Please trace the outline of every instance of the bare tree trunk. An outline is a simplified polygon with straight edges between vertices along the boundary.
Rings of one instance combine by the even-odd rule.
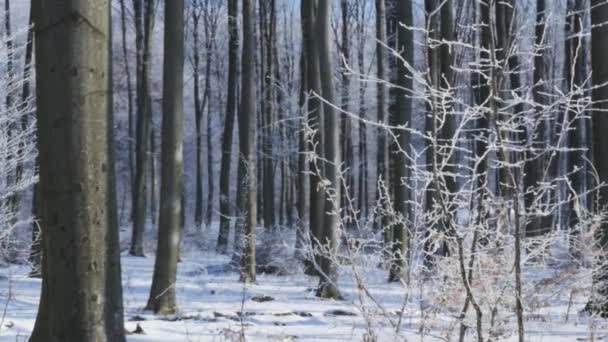
[[[36,325],[30,341],[58,342],[63,341],[124,341],[124,328],[119,314],[109,318],[108,311],[120,308],[120,295],[111,292],[120,288],[119,260],[108,250],[115,247],[116,211],[113,175],[111,84],[111,43],[110,2],[105,0],[89,1],[72,1],[68,7],[63,1],[33,1],[36,29],[36,61],[38,140],[40,170],[41,220],[44,224],[44,245],[43,290]],[[71,160],[68,164],[57,160]],[[89,25],[80,25],[86,20]]]
[[[376,200],[379,209],[376,214],[375,223],[376,230],[381,230],[383,237],[385,250],[390,245],[391,237],[387,216],[382,213],[382,209],[388,205],[386,198],[387,194],[383,194],[383,185],[386,189],[390,188],[389,183],[389,156],[387,144],[387,135],[384,127],[380,127],[376,130],[377,138],[377,169]],[[385,0],[375,0],[376,16],[375,20],[376,38],[376,66],[377,78],[381,80],[386,78],[386,47],[383,45],[387,44],[386,25],[386,9]],[[383,82],[377,82],[377,122],[382,125],[388,124],[386,112],[387,112],[386,99],[386,88]]]
[[[28,24],[29,24],[23,68],[22,79],[23,84],[22,86],[21,93],[20,110],[26,110],[31,100],[31,86],[30,88],[33,49],[33,36],[34,32],[32,11],[32,7],[30,5],[30,10]],[[22,160],[24,150],[24,146],[19,146],[19,149],[17,153],[18,163],[16,166],[15,175],[15,182],[20,183],[23,177],[23,170],[24,166]],[[21,198],[19,194],[14,194],[11,200],[13,207],[13,212],[17,214],[20,212],[21,204]],[[22,116],[20,124],[21,124],[20,131],[26,131],[28,126],[29,118],[28,120],[29,114]]]
[[[389,273],[389,282],[403,280],[407,282],[409,233],[406,224],[409,220],[410,210],[408,203],[409,195],[407,184],[409,180],[409,164],[405,154],[409,152],[410,138],[409,132],[395,128],[393,134],[397,137],[392,146],[392,152],[395,158],[394,177],[394,209],[398,216],[392,227],[393,242],[392,247],[393,253]],[[396,42],[402,59],[413,65],[413,32],[398,24],[400,23],[410,28],[413,24],[412,5],[411,1],[397,1],[393,8],[397,22],[391,23],[398,26],[393,31],[397,33]],[[394,89],[392,95],[396,97],[394,101],[396,109],[394,122],[396,126],[405,126],[411,122],[412,103],[410,98],[404,95],[403,90]],[[404,64],[397,61],[396,70],[391,71],[397,73],[396,80],[400,89],[412,89],[413,84],[411,78],[406,77],[408,72]]]
[[[608,82],[608,49],[605,43],[608,32],[608,26],[604,24],[608,21],[608,8],[603,0],[591,0],[591,48],[592,80],[595,87]],[[603,147],[608,146],[608,136],[605,132],[608,128],[608,116],[604,114],[608,107],[608,89],[605,85],[592,89],[592,98],[594,105],[594,110],[592,114],[593,128],[593,163],[599,177],[598,181],[605,184],[608,180],[608,159],[604,155]],[[601,255],[597,261],[597,268],[594,272],[593,281],[595,290],[585,309],[604,317],[608,317],[608,269],[606,262],[605,252],[608,245],[608,224],[604,220],[596,233],[596,243]],[[598,205],[597,212],[606,209],[608,198],[608,187],[602,186],[595,194]]]
[[[175,285],[180,242],[181,198],[183,187],[183,82],[184,52],[184,0],[179,0],[165,1],[165,23],[163,81],[163,107],[161,155],[162,159],[161,184],[161,195],[157,252],[153,278],[150,295],[146,308],[160,314],[174,314],[177,310],[175,294]]]
[[[566,113],[568,122],[571,122],[571,128],[568,134],[569,148],[576,151],[567,154],[567,164],[568,178],[574,193],[567,190],[566,200],[569,198],[565,222],[569,230],[570,244],[569,249],[572,257],[581,257],[580,226],[582,210],[585,205],[584,199],[578,197],[585,192],[584,176],[585,162],[583,149],[584,143],[584,137],[585,113],[572,112]],[[565,43],[565,76],[567,87],[566,92],[573,92],[579,88],[583,88],[585,78],[588,73],[586,63],[587,57],[585,40],[581,38],[583,27],[585,4],[583,0],[569,0],[567,10],[569,16],[566,20],[566,37],[570,37]],[[583,96],[577,95],[572,101],[577,101]]]
[[[126,33],[127,35],[126,16],[126,11],[125,0],[120,0],[121,28],[121,40],[123,59],[127,85],[128,133],[128,151],[129,173],[129,186],[132,190],[134,179],[134,149],[133,142],[134,138],[133,119],[134,114],[133,105],[133,95],[131,77],[131,72],[128,55],[127,42]]]
[[[297,257],[304,260],[305,256],[302,250],[305,246],[306,239],[305,235],[308,229],[310,205],[310,183],[308,171],[306,155],[308,152],[308,144],[305,131],[306,121],[306,114],[308,110],[307,101],[309,85],[308,77],[309,59],[306,44],[310,39],[309,22],[310,18],[307,18],[307,9],[309,5],[305,2],[301,2],[300,7],[302,38],[302,46],[300,60],[300,72],[299,115],[298,149],[297,180],[296,188],[297,196],[297,216],[298,214],[295,251]]]
[[[318,0],[311,0],[307,2],[306,13],[303,14],[302,22],[308,28],[304,31],[311,32],[306,37],[310,38],[304,42],[307,57],[307,61],[308,105],[308,126],[314,130],[314,134],[309,142],[309,151],[319,157],[324,155],[324,145],[322,141],[324,132],[323,107],[319,98],[313,94],[321,94],[321,88],[319,58],[316,28]],[[311,175],[310,178],[310,209],[309,230],[311,243],[310,247],[314,254],[313,258],[317,259],[318,245],[322,238],[324,222],[323,221],[325,206],[325,198],[324,191],[322,187],[322,179],[325,173],[323,163],[320,158],[312,158],[309,166]],[[306,274],[316,274],[314,264],[313,260],[308,260]]]
[[[194,220],[196,227],[200,229],[202,225],[203,215],[203,184],[202,161],[202,123],[205,100],[201,103],[200,92],[200,51],[199,26],[202,9],[202,5],[200,0],[195,0],[192,6],[191,13],[193,25],[192,31],[193,41],[193,74],[194,108],[196,132],[196,174],[195,197],[195,211]]]
[[[545,166],[545,159],[543,155],[538,155],[545,145],[547,119],[541,117],[543,109],[541,105],[547,101],[543,92],[545,91],[542,81],[546,79],[545,70],[545,54],[536,54],[534,62],[534,75],[533,79],[535,87],[534,92],[534,100],[537,107],[535,117],[538,123],[531,135],[536,138],[529,145],[532,150],[526,158],[532,160],[526,164],[526,170],[524,180],[524,189],[528,189],[531,187],[537,188],[543,180],[543,170]],[[534,214],[526,220],[525,237],[537,237],[545,234],[551,230],[551,221],[552,217],[539,214]],[[545,10],[545,0],[537,0],[535,43],[539,47],[547,43],[544,38],[546,17]],[[531,191],[526,191],[525,196],[525,207],[529,208],[540,205],[533,203],[540,202],[542,206],[545,201],[544,195],[540,200],[536,198],[539,195]]]
[[[352,140],[352,123],[349,117],[345,113],[350,111],[350,91],[351,77],[346,69],[351,67],[350,54],[350,20],[351,16],[350,9],[351,6],[348,0],[341,0],[340,3],[342,23],[340,51],[341,57],[339,65],[343,65],[344,71],[342,72],[341,87],[341,108],[343,112],[341,115],[341,129],[342,153],[344,157],[344,167],[347,171],[344,175],[345,179],[341,183],[341,206],[347,209],[349,200],[351,200],[354,189],[354,178],[352,175],[354,171],[354,152]],[[346,210],[343,216],[348,216],[349,214]],[[345,224],[350,224],[348,220]]]
[[[133,215],[133,231],[131,243],[130,254],[136,256],[144,256],[143,240],[145,231],[147,192],[148,144],[150,137],[150,129],[152,118],[150,92],[150,57],[152,18],[154,14],[153,7],[153,0],[135,0],[136,45],[138,50],[138,69],[137,112],[135,179],[135,184],[133,192],[133,203],[132,207]],[[142,17],[143,10],[141,1],[145,1],[145,12]]]
[[[359,219],[366,217],[369,206],[368,176],[367,153],[367,130],[365,121],[366,106],[365,108],[367,82],[362,82],[360,79],[359,84],[359,136],[359,182],[358,187],[359,191],[358,195],[359,203],[358,208]],[[366,11],[368,10],[365,8],[366,4],[364,0],[357,3],[357,17],[358,22],[357,29],[358,46],[357,55],[357,64],[360,75],[366,75],[365,65],[365,44],[366,38],[365,34],[367,22]]]
[[[230,176],[234,122],[237,101],[236,96],[237,87],[238,51],[239,44],[238,23],[238,0],[229,0],[228,7],[229,56],[226,113],[222,144],[222,154],[220,172],[220,225],[217,246],[217,250],[222,253],[226,252],[230,230]]]
[[[263,180],[263,213],[264,225],[266,229],[275,229],[275,205],[274,201],[275,191],[274,180],[275,176],[274,167],[274,149],[273,149],[275,106],[274,99],[273,70],[276,67],[273,62],[273,46],[276,27],[275,0],[265,0],[260,2],[260,23],[262,39],[262,50],[263,76],[262,114],[265,118],[262,128],[262,146]]]
[[[325,250],[321,259],[321,274],[317,296],[324,298],[342,299],[342,297],[337,287],[338,275],[335,257],[337,253],[340,224],[340,165],[341,161],[339,135],[340,130],[338,116],[331,104],[336,102],[331,59],[330,35],[331,0],[319,0],[319,5],[316,26],[316,30],[318,38],[319,67],[322,90],[322,96],[329,104],[324,105],[325,132],[323,141],[325,146],[324,154],[325,160],[325,175],[328,185],[324,188],[325,196],[325,209],[323,224],[324,224],[321,242]]]
[[[242,102],[239,117],[241,136],[241,155],[246,165],[246,176],[245,207],[243,211],[245,214],[243,252],[241,259],[242,268],[240,278],[242,282],[252,283],[256,280],[255,258],[257,213],[256,150],[256,119],[254,81],[254,57],[255,52],[254,39],[254,15],[255,5],[253,0],[243,0],[243,35],[242,68],[242,86]]]

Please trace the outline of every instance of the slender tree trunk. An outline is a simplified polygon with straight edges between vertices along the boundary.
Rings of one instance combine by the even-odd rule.
[[[211,80],[211,71],[213,51],[214,51],[217,28],[217,17],[218,11],[216,11],[214,5],[210,3],[205,3],[205,13],[204,17],[206,58],[205,83],[205,93],[207,105],[207,120],[206,124],[207,128],[207,174],[208,186],[207,197],[206,220],[206,227],[210,227],[213,215],[214,176],[213,169],[214,162],[213,149],[212,118],[213,108],[211,104],[212,97]],[[220,103],[217,104],[219,108]]]
[[[585,164],[583,148],[584,144],[584,136],[585,114],[571,110],[566,114],[571,125],[568,135],[569,148],[576,151],[566,154],[567,162],[568,180],[574,192],[567,190],[566,200],[569,198],[565,222],[568,228],[570,239],[570,253],[574,258],[581,256],[580,224],[585,203],[581,195],[585,192],[584,176]],[[566,92],[574,92],[579,88],[583,88],[585,79],[588,73],[586,64],[587,54],[586,44],[582,38],[585,7],[584,0],[568,0],[568,10],[569,16],[566,20],[566,37],[570,37],[565,43],[565,76],[567,87]],[[578,95],[571,100],[575,102],[580,100],[582,96]]]
[[[177,310],[175,288],[177,264],[179,256],[180,234],[181,197],[183,189],[183,90],[184,38],[184,0],[166,0],[165,7],[164,64],[163,69],[163,107],[161,155],[162,159],[161,184],[161,193],[158,241],[154,272],[150,295],[146,308],[160,314],[174,314]]]
[[[304,41],[304,46],[307,56],[307,65],[308,101],[307,105],[308,111],[308,127],[313,130],[312,137],[309,138],[309,151],[314,154],[309,166],[310,170],[310,208],[309,231],[311,244],[310,248],[312,255],[310,255],[311,259],[318,259],[318,245],[322,238],[323,228],[323,220],[325,207],[324,200],[325,197],[322,182],[324,174],[324,168],[321,156],[324,156],[324,145],[322,142],[324,132],[323,107],[319,98],[313,94],[321,94],[321,90],[318,47],[317,40],[316,28],[318,0],[309,0],[302,17],[303,25],[308,29],[304,30],[311,33],[304,37],[310,38]],[[306,274],[316,274],[315,264],[318,265],[319,261],[307,260]]]
[[[276,30],[275,7],[275,0],[264,0],[260,2],[260,9],[262,45],[263,81],[262,110],[262,115],[265,119],[262,128],[262,147],[263,181],[262,187],[263,195],[263,213],[264,225],[266,229],[275,229],[275,205],[274,201],[275,191],[274,180],[275,182],[274,161],[274,151],[273,147],[275,107],[274,99],[273,70],[276,67],[273,62],[273,50],[274,35]]]
[[[241,133],[241,155],[246,165],[246,176],[245,207],[243,211],[245,214],[243,252],[241,259],[242,268],[240,277],[242,282],[253,283],[256,278],[255,259],[257,212],[257,207],[256,140],[256,120],[254,78],[254,56],[255,52],[254,39],[254,19],[255,5],[253,0],[243,0],[243,41],[242,62],[241,97],[242,103],[239,118]]]
[[[149,193],[150,203],[150,220],[152,225],[156,225],[157,221],[157,206],[159,199],[159,187],[158,182],[159,182],[157,173],[158,169],[157,160],[158,159],[156,147],[156,130],[154,126],[153,120],[151,120],[149,140],[149,152],[150,158],[149,162],[150,174],[150,189]],[[152,119],[152,112],[150,112],[150,116]]]
[[[352,123],[349,117],[345,113],[350,111],[350,96],[349,98],[351,79],[350,72],[345,69],[351,68],[350,61],[350,17],[351,19],[349,0],[341,0],[340,3],[342,23],[340,51],[341,54],[340,63],[344,70],[341,77],[341,108],[343,112],[340,119],[341,125],[342,154],[344,157],[344,166],[347,171],[344,174],[345,179],[341,184],[341,205],[344,209],[349,207],[349,201],[353,199],[352,194],[354,190],[352,173],[354,172],[353,166],[354,152],[352,140]],[[343,213],[343,217],[347,217],[351,214],[347,210]],[[350,220],[344,224],[351,224]]]
[[[27,109],[31,100],[31,86],[30,88],[31,76],[32,60],[34,43],[33,40],[34,29],[33,25],[32,6],[30,6],[30,10],[28,23],[29,25],[26,46],[23,70],[22,79],[23,84],[22,87],[21,92],[20,111],[28,110]],[[18,161],[15,172],[15,181],[17,184],[21,182],[23,177],[23,170],[24,166],[22,160],[25,146],[20,145],[17,154]],[[18,194],[14,194],[11,200],[13,207],[13,212],[17,214],[19,213],[21,206],[21,198]],[[22,116],[20,124],[21,125],[20,129],[24,132],[27,130],[29,121],[29,113]]]
[[[152,119],[151,115],[150,82],[150,56],[152,19],[154,5],[152,0],[135,0],[136,44],[138,51],[138,80],[137,103],[137,117],[135,177],[135,181],[132,210],[133,210],[133,231],[131,243],[130,254],[136,256],[144,256],[143,242],[145,229],[147,193],[148,144],[150,137],[150,128]],[[145,1],[145,13],[142,15],[143,10],[141,1]]]
[[[309,220],[310,184],[307,163],[308,143],[305,129],[307,120],[308,103],[307,99],[309,86],[308,76],[309,60],[306,44],[310,39],[311,32],[308,29],[310,24],[307,12],[309,5],[305,2],[301,2],[300,7],[302,38],[302,46],[300,60],[300,74],[299,115],[298,149],[297,180],[296,188],[297,198],[297,212],[298,218],[297,222],[296,243],[296,256],[306,261],[304,252],[302,249],[306,247],[305,243]]]
[[[33,1],[36,29],[36,60],[38,140],[40,170],[41,218],[44,230],[43,290],[36,325],[30,341],[58,342],[63,341],[124,341],[124,329],[120,314],[110,317],[107,313],[120,308],[120,296],[113,291],[120,289],[119,260],[108,250],[115,247],[116,211],[113,175],[111,83],[111,41],[110,4],[108,0],[84,1],[72,1],[68,6],[62,1]],[[71,160],[68,164],[57,160]]]
[[[237,83],[239,35],[238,32],[238,0],[229,0],[228,5],[229,58],[228,65],[228,75],[226,111],[222,144],[222,153],[220,171],[220,225],[217,246],[217,250],[222,253],[226,253],[230,229],[230,183],[232,148],[234,121],[237,99],[236,100]]]
[[[202,225],[203,213],[203,184],[202,161],[202,122],[204,106],[201,102],[200,93],[200,50],[199,27],[201,12],[201,5],[200,0],[197,0],[193,3],[191,13],[193,25],[192,31],[193,39],[193,74],[194,108],[196,132],[196,172],[195,205],[195,215],[194,220],[196,227],[200,229]]]
[[[385,250],[390,245],[391,237],[388,220],[387,216],[383,214],[383,208],[388,207],[387,193],[383,193],[384,189],[390,188],[389,181],[389,156],[387,144],[387,139],[386,128],[380,127],[376,130],[377,138],[377,169],[376,200],[378,208],[375,219],[375,223],[376,230],[381,230],[383,237]],[[376,38],[376,68],[377,78],[381,80],[385,79],[386,75],[386,47],[383,45],[387,44],[386,25],[386,9],[385,0],[375,0],[376,16],[375,20]],[[386,93],[386,88],[383,82],[377,82],[377,121],[382,125],[388,124],[387,118]]]
[[[366,91],[367,83],[360,80],[359,85],[359,137],[359,182],[358,186],[359,192],[358,196],[359,201],[358,210],[359,219],[366,217],[369,206],[368,192],[367,137],[367,130],[365,121],[366,108],[365,104],[366,100]],[[365,1],[361,1],[357,4],[358,12],[358,21],[357,32],[358,40],[357,61],[359,73],[366,76],[365,65],[365,55],[366,27],[367,23]]]
[[[403,280],[407,282],[409,233],[406,224],[409,220],[410,210],[408,203],[409,195],[407,184],[409,180],[409,171],[406,153],[409,153],[410,137],[409,133],[401,129],[394,129],[393,134],[397,137],[392,146],[392,152],[395,159],[394,174],[394,210],[398,217],[392,226],[393,243],[392,248],[393,253],[389,273],[389,282]],[[396,42],[402,59],[413,65],[413,32],[398,24],[400,23],[408,27],[413,26],[412,4],[410,0],[406,1],[397,1],[394,8],[396,21],[391,23],[398,26],[393,31],[397,33]],[[392,95],[397,98],[393,99],[396,107],[394,122],[397,127],[404,127],[411,122],[412,103],[410,98],[406,96],[402,90],[394,89]],[[412,89],[412,79],[407,77],[407,69],[403,63],[397,62],[396,70],[391,71],[397,73],[396,80],[400,89]]]
[[[127,93],[128,127],[128,151],[129,173],[129,186],[132,188],[134,180],[134,151],[133,142],[134,138],[133,119],[134,114],[133,105],[133,95],[131,77],[131,70],[128,55],[127,40],[126,11],[125,0],[120,0],[121,28],[121,40],[124,68],[126,79]]]

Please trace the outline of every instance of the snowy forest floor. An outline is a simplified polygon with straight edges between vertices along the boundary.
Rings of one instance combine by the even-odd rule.
[[[449,294],[436,281],[419,282],[409,289],[400,284],[386,282],[386,271],[376,266],[362,264],[365,282],[378,305],[365,298],[363,306],[352,276],[352,268],[343,266],[340,279],[340,287],[346,301],[319,300],[313,294],[319,278],[303,275],[298,269],[284,276],[259,274],[256,285],[239,284],[239,274],[229,267],[230,257],[214,253],[212,241],[201,243],[202,239],[186,238],[176,284],[179,314],[172,316],[156,316],[143,310],[148,297],[154,263],[153,253],[149,252],[146,258],[130,257],[124,251],[122,261],[126,331],[133,332],[141,328],[141,333],[127,335],[128,342],[161,341],[238,341],[242,333],[247,341],[363,341],[368,324],[380,341],[458,341],[458,312],[438,304],[453,301],[456,308],[462,305],[462,293]],[[528,266],[525,277],[539,279],[531,293],[533,297],[525,300],[527,341],[597,341],[608,340],[608,326],[605,320],[579,314],[588,298],[588,291],[572,285],[574,281],[580,282],[580,272],[569,269],[541,271]],[[40,280],[27,277],[30,269],[22,264],[0,269],[0,342],[27,341],[35,320],[40,290]],[[516,341],[515,316],[506,305],[497,316],[500,333],[494,340]],[[202,232],[207,236],[215,236],[215,229]],[[475,326],[473,313],[469,312],[470,325]],[[405,297],[408,303],[400,316]],[[392,326],[400,325],[398,335]],[[128,241],[125,235],[123,247]]]

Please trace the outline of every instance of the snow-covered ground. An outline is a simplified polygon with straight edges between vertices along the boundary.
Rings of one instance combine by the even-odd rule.
[[[202,247],[192,244],[184,248],[177,281],[177,295],[180,311],[179,315],[162,317],[143,311],[148,295],[151,282],[154,257],[136,258],[125,254],[122,259],[126,329],[130,332],[136,331],[139,324],[144,333],[128,335],[128,342],[162,341],[237,341],[243,333],[247,341],[363,341],[368,324],[380,341],[457,341],[459,324],[456,311],[439,305],[453,301],[458,308],[462,305],[461,297],[445,292],[433,282],[419,283],[409,289],[400,284],[387,284],[385,271],[377,267],[360,265],[364,281],[372,297],[361,297],[352,277],[353,267],[343,266],[340,285],[345,301],[322,300],[315,298],[314,292],[318,279],[294,271],[290,276],[259,275],[255,285],[244,285],[238,282],[239,275],[228,267],[230,258],[210,251],[210,246]],[[533,304],[527,302],[526,323],[527,341],[606,341],[608,328],[605,320],[592,318],[579,314],[587,299],[586,291],[563,290],[572,280],[570,269],[551,273],[552,282],[539,280]],[[0,269],[0,313],[4,312],[0,329],[0,342],[26,341],[34,323],[38,303],[40,280],[28,278],[29,269],[23,265]],[[516,341],[514,313],[503,309],[497,316],[501,337],[492,340]],[[539,277],[544,273],[528,269],[526,274],[528,278]],[[269,295],[268,301],[255,301]],[[212,237],[214,232],[202,232]],[[404,299],[408,303],[403,310]],[[470,311],[470,323],[474,319]],[[466,341],[474,339],[471,334]],[[422,293],[426,299],[420,300]]]

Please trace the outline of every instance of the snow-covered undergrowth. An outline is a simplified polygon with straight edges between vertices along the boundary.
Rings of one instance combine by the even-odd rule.
[[[239,341],[243,335],[247,341],[364,341],[370,330],[381,341],[457,341],[460,327],[459,313],[463,303],[464,293],[455,281],[444,275],[451,272],[437,270],[441,277],[428,276],[426,280],[413,278],[409,286],[386,282],[386,273],[373,258],[361,257],[355,268],[345,262],[342,266],[339,285],[346,301],[320,300],[313,294],[319,278],[303,275],[297,268],[287,275],[259,275],[255,286],[238,283],[239,274],[229,267],[230,256],[216,254],[212,248],[215,229],[198,232],[199,240],[189,236],[185,240],[176,287],[180,314],[173,316],[157,316],[143,310],[149,294],[154,260],[151,251],[146,259],[123,255],[123,278],[126,328],[130,333],[127,341]],[[524,275],[527,285],[525,303],[525,322],[527,341],[601,341],[606,335],[608,328],[605,320],[580,314],[588,298],[590,281],[588,270],[569,266],[552,267],[527,266]],[[41,280],[28,277],[29,268],[24,265],[0,269],[0,342],[26,341],[35,321]],[[516,325],[509,285],[500,292],[493,292],[498,287],[489,276],[473,283],[481,303],[496,303],[494,317],[484,317],[485,330],[492,331],[494,341],[516,341]],[[365,294],[355,284],[353,274],[356,269],[369,293]],[[475,322],[474,313],[470,312],[465,321],[472,331]],[[483,307],[484,311],[491,313],[493,308]],[[474,340],[472,332],[465,340]],[[451,267],[447,263],[438,267]]]

